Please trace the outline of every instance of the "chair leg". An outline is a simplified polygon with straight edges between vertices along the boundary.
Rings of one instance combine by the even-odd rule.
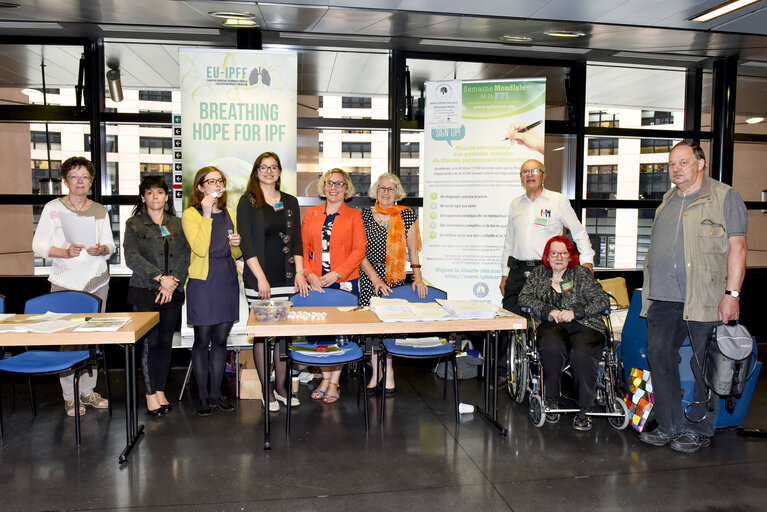
[[[33,414],[36,418],[36,403],[32,384],[31,377],[28,377],[28,385],[30,397],[31,404],[32,406]]]
[[[360,387],[367,387],[366,369],[365,365],[364,360],[360,361],[360,366],[362,377],[358,385],[358,394],[361,390]],[[368,401],[366,396],[363,401],[364,414],[365,430],[367,433],[369,430],[369,420]]]
[[[456,357],[454,352],[451,358],[453,370],[454,396],[454,403],[456,423],[460,423],[459,403],[458,383]],[[445,380],[445,386],[446,384],[446,379]]]
[[[74,401],[75,423],[75,427],[76,445],[79,447],[81,443],[80,426],[80,418],[79,407],[80,403],[79,398],[79,378],[82,372],[88,368],[87,366],[76,370],[73,376],[74,382],[73,381]]]
[[[443,381],[443,398],[441,399],[445,400],[446,399],[447,381],[447,361],[445,361],[446,366],[445,367],[445,378]],[[454,374],[454,379],[455,377],[455,372]],[[453,368],[454,368],[455,371],[455,365]],[[439,365],[439,361],[438,359],[438,363]]]
[[[287,404],[286,425],[286,439],[289,435],[290,431],[291,409],[292,410],[291,404],[292,400],[290,399],[292,391],[292,384],[290,388],[289,388]],[[287,364],[287,374],[289,379],[292,375],[293,369],[293,363],[292,358],[288,355]],[[267,408],[269,405],[268,399],[265,398],[264,403]],[[261,393],[266,393],[263,389]]]
[[[184,393],[189,381],[192,370],[192,361],[190,358],[190,362],[187,370],[185,376],[179,397],[179,402],[182,400]]]
[[[1,385],[1,381],[0,384],[0,438],[4,437],[3,436],[3,426],[2,407],[2,398]]]
[[[382,346],[379,352],[379,374],[381,378],[380,382],[382,383],[379,390],[380,394],[379,399],[380,403],[379,420],[379,424],[383,424],[385,415],[385,405],[386,401],[385,392],[385,386],[387,375],[387,369],[388,365],[386,363],[387,352]]]
[[[107,390],[108,408],[109,416],[112,417],[112,402],[111,387],[109,371],[107,362],[106,357],[106,350],[102,345],[101,350],[101,355],[100,360],[103,366],[105,376],[106,392]],[[98,372],[98,365],[97,370]]]

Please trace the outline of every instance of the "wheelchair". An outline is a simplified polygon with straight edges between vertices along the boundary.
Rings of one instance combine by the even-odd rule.
[[[543,367],[537,348],[537,324],[531,308],[520,308],[527,318],[527,329],[523,331],[514,331],[507,352],[507,386],[509,394],[514,401],[521,404],[528,396],[528,411],[531,422],[538,428],[544,425],[547,413],[576,413],[581,411],[577,408],[565,408],[549,409],[544,406],[544,388],[545,384]],[[613,335],[612,325],[610,321],[610,309],[601,313],[607,327],[598,376],[595,402],[599,407],[604,408],[604,412],[591,412],[586,414],[593,417],[606,417],[611,425],[618,430],[626,429],[630,419],[630,413],[618,390],[618,383],[623,374],[621,361],[618,356],[618,347]],[[569,364],[561,371],[568,372]]]

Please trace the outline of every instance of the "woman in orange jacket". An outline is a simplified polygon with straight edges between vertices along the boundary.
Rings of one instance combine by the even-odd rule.
[[[338,288],[358,294],[359,267],[365,255],[366,247],[365,229],[360,211],[345,205],[344,201],[354,195],[354,189],[350,176],[344,170],[336,168],[328,171],[321,178],[318,186],[321,196],[326,196],[326,204],[309,208],[304,216],[302,224],[303,257],[306,280],[312,290],[321,292],[328,287]],[[326,403],[333,403],[339,399],[338,385],[342,367],[323,368],[322,382],[311,395],[313,399],[322,399]]]

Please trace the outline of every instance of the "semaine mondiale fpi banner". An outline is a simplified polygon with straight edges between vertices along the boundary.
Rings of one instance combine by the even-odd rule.
[[[427,82],[424,143],[424,200],[422,213],[423,265],[424,278],[432,285],[445,290],[451,299],[478,300],[501,304],[500,263],[510,201],[524,192],[519,179],[520,165],[531,157],[543,162],[545,123],[545,78],[507,80]]]

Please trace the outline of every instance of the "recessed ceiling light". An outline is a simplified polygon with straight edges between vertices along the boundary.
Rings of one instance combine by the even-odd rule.
[[[714,8],[699,14],[691,18],[687,20],[698,22],[706,22],[718,17],[722,16],[756,2],[758,0],[735,0],[733,1],[729,1]]]
[[[531,37],[514,35],[509,34],[505,34],[499,37],[502,41],[511,42],[518,42],[520,43],[525,42],[529,42],[533,40]]]
[[[248,12],[224,11],[212,11],[207,14],[220,18],[225,19],[237,18],[242,19],[255,19],[255,14]]]
[[[546,35],[554,37],[571,38],[576,38],[585,36],[586,34],[582,32],[577,31],[557,30],[549,30],[544,32]]]
[[[258,25],[256,21],[251,19],[233,18],[227,18],[223,23],[223,25],[228,26],[236,26],[241,27],[246,26],[250,27]]]
[[[752,117],[754,118],[750,118],[745,121],[748,124],[756,124],[760,123],[764,121],[764,118],[762,117]]]

